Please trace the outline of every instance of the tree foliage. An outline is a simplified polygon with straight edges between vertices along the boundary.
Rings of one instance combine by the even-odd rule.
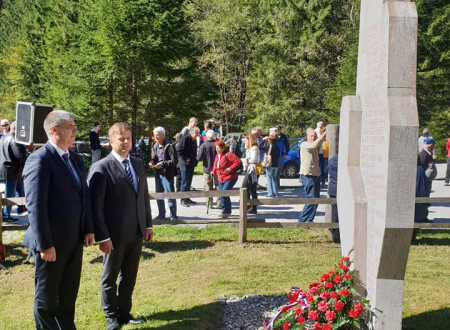
[[[279,123],[290,136],[303,135],[305,128],[320,120],[330,123],[338,123],[341,98],[355,91],[359,13],[359,1],[353,0],[53,0],[2,0],[0,5],[0,110],[2,117],[13,119],[16,100],[51,103],[75,113],[82,137],[87,135],[94,121],[110,124],[119,120],[132,123],[133,135],[150,134],[153,126],[162,125],[172,134],[184,126],[191,115],[201,119],[214,117],[224,126],[224,132],[246,130],[257,124],[265,129]],[[429,127],[437,140],[442,140],[449,135],[449,50],[448,45],[450,6],[445,0],[416,0],[419,17],[417,89],[420,125]]]

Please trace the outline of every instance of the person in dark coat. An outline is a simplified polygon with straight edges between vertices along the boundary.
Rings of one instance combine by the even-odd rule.
[[[50,112],[44,121],[44,127],[49,140],[45,145],[34,152],[28,158],[23,171],[25,194],[32,239],[30,246],[35,252],[35,287],[34,310],[36,329],[74,329],[75,304],[79,286],[82,265],[83,245],[89,246],[94,243],[93,227],[89,192],[87,187],[83,161],[77,153],[73,152],[68,147],[75,142],[77,128],[72,116],[68,111],[59,110]]]
[[[155,169],[155,192],[165,192],[169,193],[175,191],[174,186],[174,177],[176,173],[177,157],[177,153],[173,144],[169,143],[169,140],[165,138],[165,129],[162,127],[156,127],[153,131],[156,141],[153,148],[152,155],[149,165]],[[170,215],[170,220],[173,221],[177,220],[177,210],[176,199],[169,199],[168,204]],[[165,211],[164,200],[157,200],[157,204],[159,213],[155,220],[165,220]]]
[[[139,159],[128,156],[132,145],[132,140],[130,126],[126,123],[115,123],[109,130],[109,140],[112,151],[108,156],[97,162],[91,168],[89,174],[89,187],[92,204],[95,234],[95,238],[103,255],[103,269],[101,277],[101,303],[106,318],[108,330],[118,330],[123,324],[141,324],[143,320],[134,318],[130,313],[132,305],[132,295],[136,281],[143,241],[151,241],[153,236],[152,221],[148,189],[146,173],[144,163]]]
[[[190,191],[191,186],[195,167],[196,167],[197,163],[197,144],[196,139],[199,134],[199,129],[196,127],[192,127],[187,135],[182,138],[179,144],[177,144],[178,160],[178,166],[180,171],[181,177],[181,187],[180,191],[185,192]],[[181,205],[187,207],[197,203],[188,198],[182,198],[181,201]]]
[[[94,125],[93,129],[90,131],[89,136],[90,142],[90,146],[92,157],[92,164],[93,164],[101,158],[101,146],[99,138],[100,124],[99,122],[95,122]]]
[[[336,198],[337,194],[337,189],[338,167],[338,154],[334,155],[328,162],[329,176],[329,180],[328,193],[330,198]],[[337,204],[331,204],[332,214],[332,223],[338,223],[339,221],[338,212],[338,208]],[[340,243],[340,234],[339,229],[332,229],[332,237],[334,243]]]
[[[205,182],[204,187],[205,191],[217,190],[218,184],[218,180],[217,175],[212,176],[211,173],[213,166],[214,160],[217,154],[216,150],[215,141],[215,133],[212,129],[207,131],[205,135],[206,139],[204,143],[200,146],[198,155],[197,156],[197,161],[202,161],[203,165],[203,173]],[[213,198],[209,196],[206,200],[207,205],[212,206],[213,202]],[[221,204],[218,198],[217,208],[221,208]]]

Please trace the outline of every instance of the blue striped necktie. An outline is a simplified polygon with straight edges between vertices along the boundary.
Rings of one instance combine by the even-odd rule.
[[[130,180],[130,181],[135,189],[136,191],[136,186],[132,172],[130,166],[128,158],[123,160],[124,168],[125,170]]]
[[[75,170],[70,162],[69,158],[69,154],[67,153],[66,153],[62,155],[63,160],[64,160],[66,165],[68,168],[70,172],[74,178],[77,184],[79,189],[81,189],[81,183],[80,179],[75,171]]]

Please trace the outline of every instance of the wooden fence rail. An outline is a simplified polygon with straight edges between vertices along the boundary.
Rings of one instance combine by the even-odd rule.
[[[263,219],[248,219],[247,214],[247,207],[251,205],[285,205],[318,204],[336,204],[336,198],[269,198],[247,199],[247,188],[240,188],[240,189],[217,191],[196,191],[184,192],[162,193],[149,193],[150,200],[167,199],[196,198],[221,197],[224,196],[239,196],[239,220],[230,219],[216,220],[188,220],[168,221],[162,220],[153,222],[157,225],[162,224],[211,224],[228,223],[238,225],[239,229],[239,242],[243,243],[247,240],[247,228],[324,228],[328,229],[335,228],[339,228],[339,224],[327,222],[323,223],[302,223],[291,221],[281,221],[267,222]],[[416,197],[416,203],[450,204],[450,197]],[[427,229],[450,229],[450,222],[448,223],[414,223],[414,228]],[[27,226],[13,224],[4,226],[2,222],[2,214],[0,214],[0,246],[2,243],[2,231],[26,230]],[[20,197],[18,198],[4,198],[0,199],[0,208],[4,205],[25,205],[25,198]]]

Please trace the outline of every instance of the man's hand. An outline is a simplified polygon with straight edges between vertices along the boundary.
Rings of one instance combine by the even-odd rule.
[[[152,241],[153,237],[153,230],[152,228],[148,228],[145,230],[144,239],[144,240],[148,242],[148,241]]]
[[[159,163],[157,163],[154,167],[157,169],[161,169],[163,165],[161,162]]]
[[[55,262],[56,260],[56,251],[54,247],[50,247],[50,248],[40,251],[40,256],[42,260],[49,262]]]
[[[93,245],[95,241],[94,234],[92,233],[89,233],[85,234],[84,242],[84,246],[87,247],[89,247]]]
[[[112,252],[113,248],[112,242],[109,238],[109,240],[102,242],[99,243],[99,249],[103,252],[107,254],[110,254]]]
[[[231,168],[228,168],[224,170],[227,172],[231,172]]]

